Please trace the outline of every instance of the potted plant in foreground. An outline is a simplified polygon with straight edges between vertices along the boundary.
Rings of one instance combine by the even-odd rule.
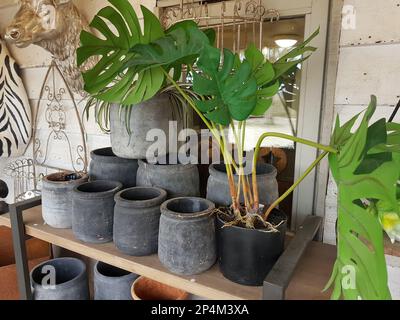
[[[173,87],[179,95],[180,99],[197,113],[215,138],[221,150],[225,165],[230,192],[231,206],[218,216],[220,223],[231,227],[223,230],[232,230],[236,228],[246,240],[238,243],[244,246],[235,251],[248,255],[250,259],[241,259],[235,271],[245,275],[240,277],[232,276],[229,268],[224,268],[224,263],[228,258],[220,260],[223,273],[232,280],[249,285],[259,285],[282,251],[287,217],[277,209],[270,217],[270,221],[262,217],[262,207],[259,200],[256,165],[253,169],[253,184],[249,182],[249,177],[244,174],[244,142],[246,131],[246,120],[252,115],[263,115],[272,104],[272,99],[279,90],[281,79],[291,72],[300,63],[304,61],[315,48],[308,45],[318,33],[318,30],[307,40],[273,63],[265,59],[264,55],[253,44],[248,47],[243,61],[235,54],[226,48],[222,51],[213,45],[214,33],[210,31],[202,32],[194,21],[183,21],[145,41],[133,41],[141,38],[139,29],[136,25],[136,14],[128,1],[109,0],[114,7],[108,7],[101,10],[92,22],[92,26],[100,30],[107,40],[101,40],[86,32],[82,34],[82,46],[78,51],[78,59],[81,63],[93,55],[102,55],[100,62],[84,76],[87,89],[97,100],[132,105],[156,95],[162,86]],[[226,131],[230,127],[234,133],[239,159],[235,162],[232,151],[228,147]],[[123,50],[118,46],[123,40],[113,34],[105,24],[103,18],[114,24],[120,35],[125,34],[132,39],[124,44]],[[193,87],[178,82],[183,65],[193,75]],[[150,30],[149,20],[158,26],[157,18],[142,7],[145,20],[145,33]],[[221,258],[227,251],[222,244],[220,250]],[[271,244],[253,246],[254,242],[258,244]],[[324,147],[314,143],[309,143],[315,146]],[[247,267],[243,267],[243,263],[247,263]]]

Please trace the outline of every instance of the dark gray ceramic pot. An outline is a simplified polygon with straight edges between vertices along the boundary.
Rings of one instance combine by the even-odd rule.
[[[114,197],[117,192],[121,190],[122,184],[116,181],[107,181],[99,180],[82,184],[74,188],[73,193],[73,203],[72,210],[73,214],[72,221],[72,226],[73,232],[77,239],[85,242],[94,243],[105,243],[113,240],[113,226],[114,206],[115,204]]]
[[[166,140],[166,144],[160,144],[158,150],[158,155],[161,156],[168,153],[169,147],[170,121],[177,121],[180,125],[183,119],[181,110],[172,104],[168,94],[164,93],[157,95],[149,100],[136,105],[132,108],[129,121],[130,133],[127,129],[124,109],[120,112],[120,105],[113,105],[110,110],[111,141],[113,152],[118,156],[122,158],[133,159],[146,159],[148,150],[154,145],[154,141],[147,141],[147,135],[150,130],[155,129],[159,129],[165,134]]]
[[[225,223],[220,217],[217,217],[216,228],[220,270],[225,277],[232,281],[243,285],[252,286],[262,286],[264,280],[284,250],[284,244],[287,226],[287,218],[286,214],[276,208],[270,216],[269,222],[275,225],[280,225],[277,228],[278,232],[268,232],[264,230],[254,229],[249,229],[236,226],[224,227]]]
[[[198,166],[190,164],[185,165],[181,164],[169,164],[165,165],[161,164],[150,164],[145,161],[139,160],[139,167],[137,175],[137,186],[152,186],[161,188],[167,191],[168,195],[168,198],[185,197],[195,197],[200,196],[200,187]]]
[[[181,275],[193,275],[201,273],[207,270],[214,265],[216,258],[215,219],[213,213],[215,206],[212,202],[201,198],[176,198],[164,202],[161,207],[161,213],[159,239],[159,248],[158,253],[161,263],[172,272]]]
[[[114,223],[114,243],[119,250],[126,254],[134,256],[145,256],[157,253],[158,247],[158,238],[160,214],[160,205],[167,199],[167,193],[163,189],[152,187],[136,187],[121,191],[115,196]]]
[[[74,188],[88,180],[88,176],[85,174],[69,172],[59,172],[44,177],[42,183],[42,214],[45,222],[52,227],[57,228],[72,228],[72,193]]]
[[[91,181],[100,180],[106,180],[117,181],[121,182],[124,188],[127,188],[136,186],[136,177],[138,166],[137,160],[125,159],[117,157],[113,152],[111,148],[101,148],[103,149],[98,149],[91,152],[91,158],[90,169],[89,173]]]
[[[215,203],[216,207],[226,207],[232,205],[225,165],[223,164],[211,164],[209,170],[210,176],[207,185],[207,199]],[[278,183],[276,178],[277,174],[276,168],[268,164],[257,164],[257,178],[259,198],[261,204],[268,205],[273,203],[279,196]],[[241,203],[245,202],[241,193]],[[238,183],[238,176],[235,176],[235,182]],[[249,176],[250,182],[251,180],[251,176]]]
[[[138,277],[138,275],[129,272],[115,267],[102,262],[96,262],[94,269],[94,300],[132,300],[131,289],[133,283]]]
[[[86,270],[86,266],[84,262],[75,258],[57,258],[40,264],[33,269],[30,274],[33,291],[33,296],[35,300],[89,300],[90,296],[89,293],[88,280]]]

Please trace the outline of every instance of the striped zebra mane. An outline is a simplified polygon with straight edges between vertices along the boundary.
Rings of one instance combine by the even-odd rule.
[[[4,42],[0,39],[0,158],[18,157],[23,155],[31,139],[32,133],[32,116],[28,98],[24,85],[21,78],[19,67],[15,61],[10,55],[8,50]]]

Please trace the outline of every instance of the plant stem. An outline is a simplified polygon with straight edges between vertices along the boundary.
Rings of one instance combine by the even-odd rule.
[[[320,149],[329,153],[337,153],[338,151],[332,147],[316,143],[312,141],[280,133],[270,132],[272,133],[265,133],[260,137],[258,141],[255,149],[255,153],[253,158],[252,177],[253,190],[254,202],[254,209],[258,211],[259,207],[259,197],[257,185],[257,161],[261,146],[262,142],[269,137],[275,137],[284,139],[299,143],[313,147],[317,149]]]
[[[268,218],[273,209],[274,209],[284,200],[292,193],[295,189],[311,172],[329,153],[327,150],[320,155],[304,173],[285,193],[270,206],[264,215],[264,219],[266,222]]]

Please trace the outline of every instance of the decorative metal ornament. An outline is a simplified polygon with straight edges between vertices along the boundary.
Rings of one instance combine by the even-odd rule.
[[[20,8],[13,20],[7,29],[5,37],[6,39],[21,48],[34,44],[43,48],[51,53],[57,66],[65,78],[67,84],[75,93],[79,93],[84,96],[85,92],[83,91],[84,85],[81,72],[88,70],[95,64],[96,59],[92,58],[80,67],[77,66],[76,51],[80,44],[80,34],[82,30],[88,30],[88,24],[79,12],[71,0],[19,0]]]
[[[0,40],[0,158],[18,157],[23,155],[31,139],[32,133],[32,117],[31,110],[27,94],[24,85],[20,76],[20,70],[14,59],[10,55],[5,43]]]
[[[86,142],[84,133],[84,129],[80,114],[72,92],[69,88],[65,79],[54,60],[48,70],[44,81],[42,87],[36,110],[34,134],[34,150],[33,154],[34,164],[40,167],[57,170],[72,170],[76,172],[87,172],[88,163]],[[51,146],[63,147],[64,152],[63,154],[68,160],[69,165],[60,166],[54,165],[54,159],[50,158]],[[69,124],[75,123],[78,127],[78,135],[79,139],[71,139],[68,129],[67,119]],[[48,124],[45,131],[51,130],[44,135],[38,135],[41,131],[38,125],[44,122]],[[57,74],[64,82],[66,87],[57,86],[56,79]],[[72,103],[72,109],[68,111],[65,105],[66,100]],[[38,117],[44,115],[42,121]]]

